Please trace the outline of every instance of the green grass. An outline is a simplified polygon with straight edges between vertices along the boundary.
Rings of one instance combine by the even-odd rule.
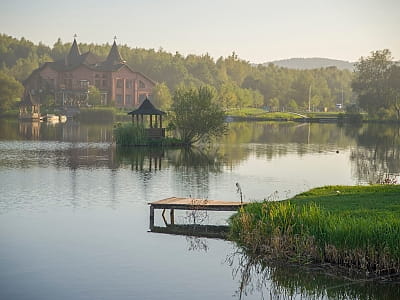
[[[285,201],[254,203],[247,206],[231,219],[231,238],[240,244],[251,253],[276,258],[281,258],[303,262],[313,261],[333,263],[351,268],[365,270],[371,272],[400,272],[400,185],[376,185],[374,186],[331,186],[313,189]]]
[[[299,116],[293,114],[281,112],[268,112],[262,109],[258,108],[244,108],[242,109],[238,109],[226,111],[228,116],[236,117],[262,119],[292,119],[299,118]]]

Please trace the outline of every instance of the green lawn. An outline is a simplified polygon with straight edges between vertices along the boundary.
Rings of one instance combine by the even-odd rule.
[[[300,118],[297,115],[283,112],[268,112],[262,109],[258,108],[244,108],[242,109],[235,109],[229,110],[225,113],[229,116],[236,117],[250,118],[271,119],[291,119]]]
[[[316,188],[304,193],[298,195],[288,201],[301,205],[315,203],[323,209],[332,213],[340,215],[344,214],[350,216],[363,216],[363,213],[396,216],[400,217],[400,185],[373,185],[369,186],[331,186]]]

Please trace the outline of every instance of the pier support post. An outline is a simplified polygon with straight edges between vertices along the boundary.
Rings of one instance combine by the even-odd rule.
[[[170,221],[171,225],[174,225],[174,209],[171,209],[170,212]]]
[[[154,228],[154,208],[151,204],[150,209],[150,230],[151,232]]]

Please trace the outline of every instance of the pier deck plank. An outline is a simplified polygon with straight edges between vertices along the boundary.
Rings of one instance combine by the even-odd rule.
[[[171,197],[150,203],[148,204],[155,209],[170,209],[193,210],[206,210],[229,211],[234,211],[238,210],[242,206],[249,204],[245,202],[242,203],[238,202],[233,202],[214,200],[201,199],[191,198],[183,198]]]

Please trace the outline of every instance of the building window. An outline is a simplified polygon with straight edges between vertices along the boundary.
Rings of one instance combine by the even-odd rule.
[[[126,95],[125,98],[125,105],[130,106],[134,105],[133,104],[132,100],[132,98],[133,100],[132,95]]]
[[[80,80],[80,88],[85,89],[87,89],[89,85],[89,81],[87,80]]]
[[[102,78],[106,78],[106,74],[102,74]]]
[[[126,88],[132,88],[133,84],[133,81],[131,80],[126,80]]]
[[[139,83],[139,88],[143,88],[142,89],[146,88],[146,87],[145,83],[140,80]]]
[[[101,76],[99,74],[95,74],[95,78],[99,78]]]
[[[106,80],[102,80],[102,87],[107,87],[107,81]]]
[[[121,95],[116,95],[116,101],[117,105],[121,105],[119,106],[123,105],[123,96]]]
[[[117,84],[116,82],[117,88],[123,88],[123,79],[117,79]]]
[[[100,94],[101,100],[101,104],[103,105],[107,105],[107,93],[102,93]]]
[[[99,88],[100,86],[100,80],[96,79],[95,82],[95,86]]]

